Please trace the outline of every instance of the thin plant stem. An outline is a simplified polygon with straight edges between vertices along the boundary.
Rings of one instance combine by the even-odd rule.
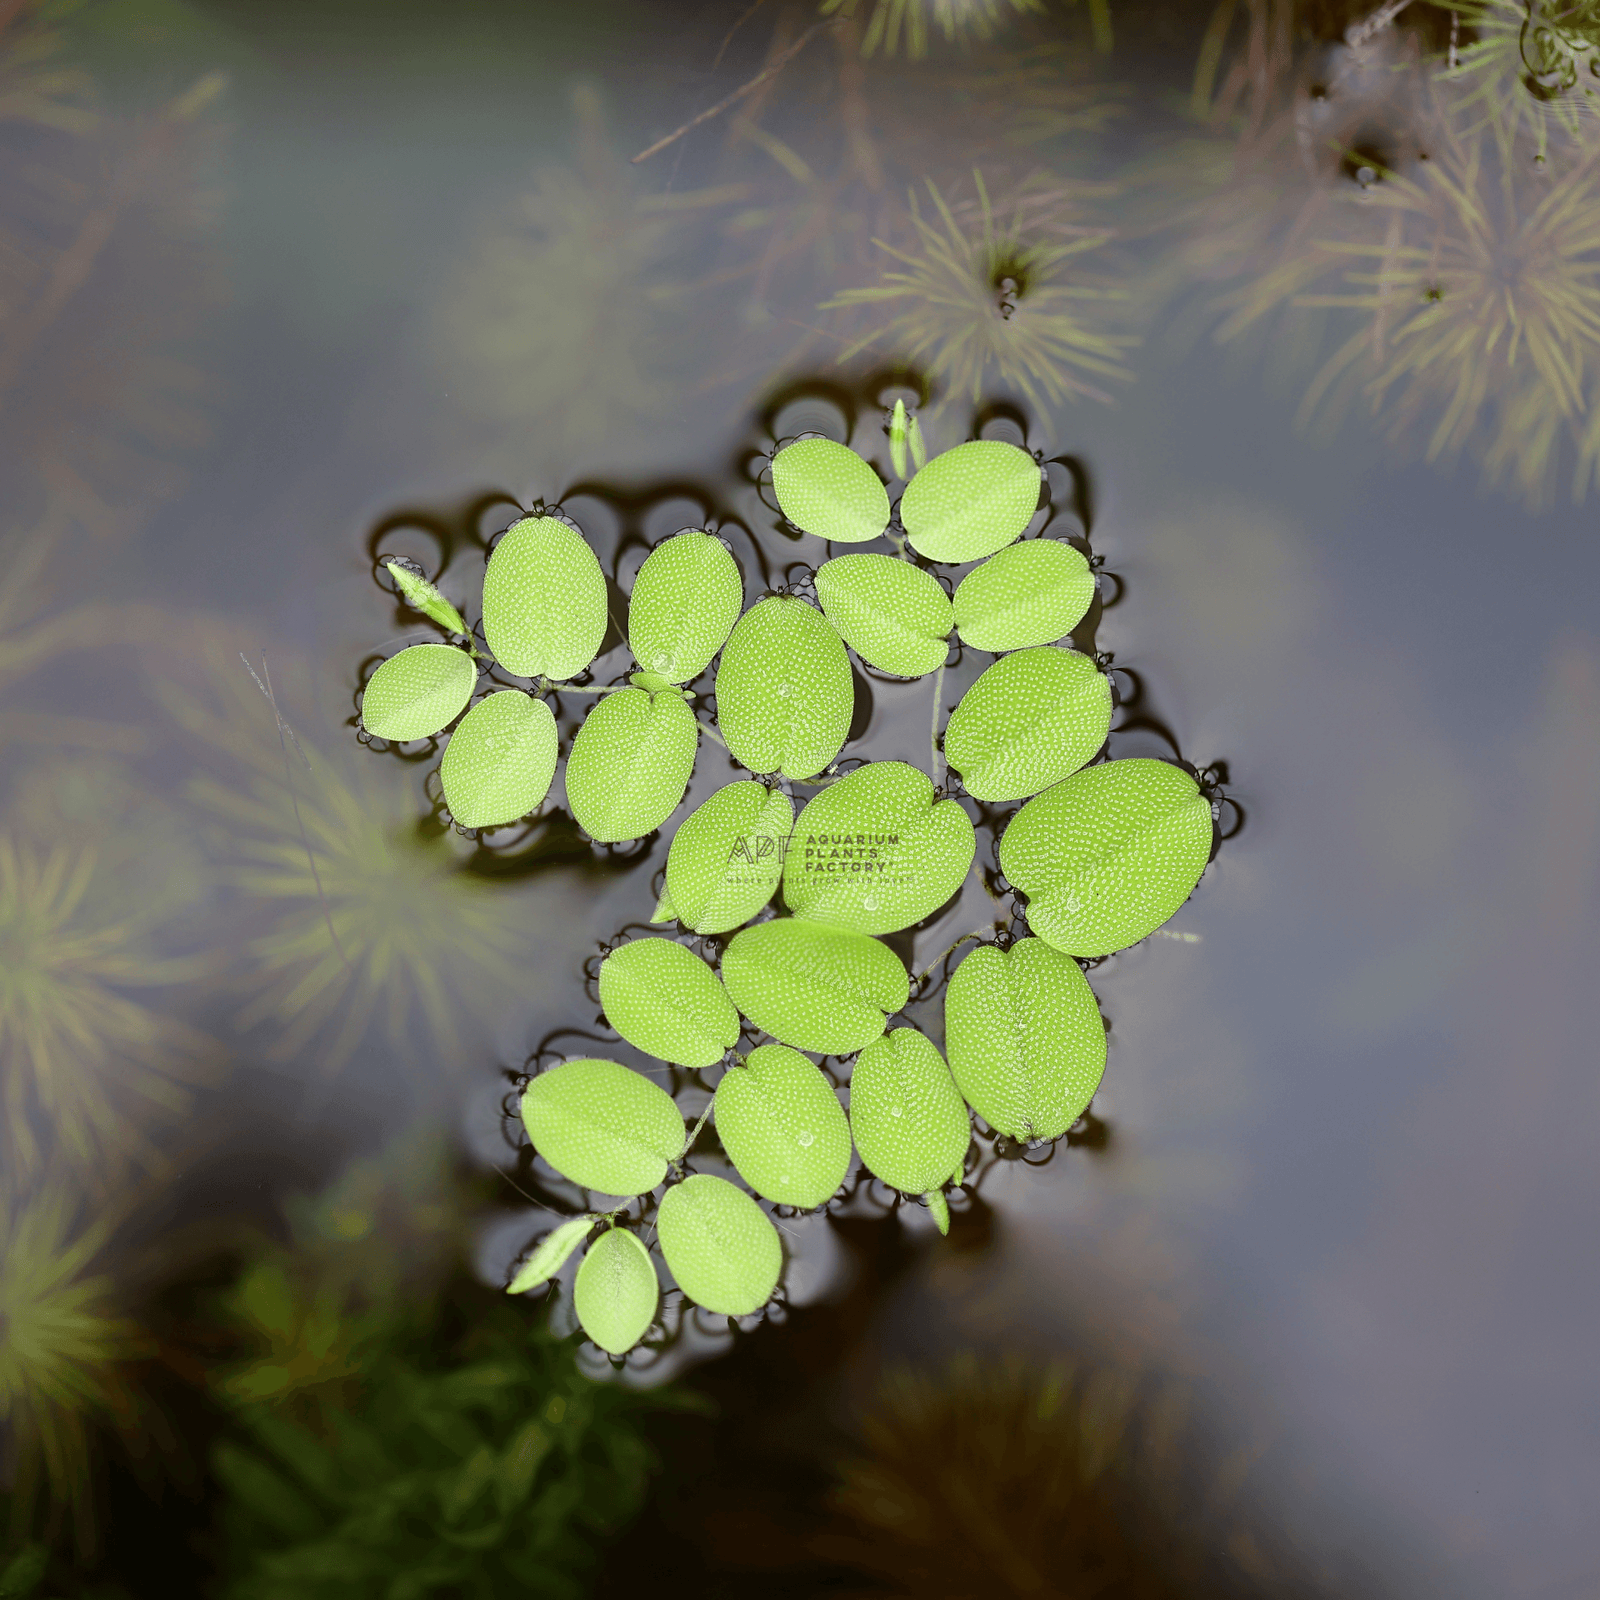
[[[942,684],[946,665],[941,661],[935,676],[935,685],[930,738],[932,757],[932,779],[936,788],[943,782],[944,770],[943,757],[939,742],[939,718],[942,701]]]

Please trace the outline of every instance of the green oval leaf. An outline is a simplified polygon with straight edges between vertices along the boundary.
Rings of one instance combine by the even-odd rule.
[[[949,1069],[933,1043],[915,1029],[902,1026],[867,1046],[856,1061],[850,1081],[850,1127],[863,1162],[874,1175],[905,1193],[919,1195],[938,1190],[949,1179],[960,1176],[972,1134],[968,1111]]]
[[[489,647],[503,668],[520,676],[565,681],[583,671],[596,656],[604,637],[607,620],[607,591],[599,563],[580,532],[557,518],[541,516],[521,519],[502,535],[489,560],[483,588],[483,626]]]
[[[740,1012],[763,1031],[791,1047],[828,1055],[844,1055],[858,1050],[882,1033],[886,1016],[905,1006],[910,988],[904,965],[889,948],[870,936],[790,918],[781,918],[740,930],[722,955],[722,979]]]
[[[493,692],[475,706],[453,733],[442,760],[440,775],[445,801],[456,824],[473,830],[512,822],[538,809],[550,788],[558,758],[558,738],[555,718],[546,704],[516,689]]]
[[[951,1070],[962,1095],[995,1130],[1019,1141],[1056,1139],[1076,1122],[1095,1094],[1106,1066],[1106,1034],[1096,998],[1077,963],[1036,938],[1023,938],[1004,951],[990,946],[973,951],[957,966],[946,993],[946,1042]]]
[[[936,579],[918,566],[886,555],[857,553],[834,558],[817,569],[815,584],[821,607],[828,620],[864,662],[882,671],[913,679],[933,671],[945,661],[954,616],[952,603]]]
[[[671,915],[698,934],[714,934],[737,928],[766,906],[779,880],[793,825],[793,804],[788,796],[747,779],[727,784],[696,808],[678,827],[668,853],[664,902],[655,921]]]
[[[647,1054],[695,1070],[713,1065],[737,1044],[740,1031],[739,1015],[718,978],[706,962],[684,946],[662,937],[631,940],[606,956],[599,969],[599,998],[608,1021],[624,1039]]]
[[[739,620],[722,653],[716,678],[717,724],[733,756],[749,770],[797,779],[812,777],[836,758],[848,732],[855,700],[849,662],[839,636],[816,608],[793,596],[773,596],[759,602]]]
[[[640,667],[678,685],[688,682],[701,673],[724,644],[742,609],[743,583],[733,556],[720,540],[705,532],[692,530],[676,534],[655,548],[644,562],[634,582],[629,605],[629,645]]]
[[[872,762],[830,785],[804,805],[796,824],[783,872],[784,898],[795,916],[868,934],[883,934],[909,927],[939,908],[956,893],[969,872],[975,853],[974,826],[955,800],[934,801],[933,784],[925,774],[903,762]]]
[[[865,542],[881,535],[889,523],[890,509],[886,489],[870,465],[847,446],[822,438],[808,438],[786,446],[775,455],[772,466],[774,492],[785,517],[803,531],[839,544]]]
[[[599,1219],[598,1214],[586,1214],[563,1222],[541,1241],[527,1260],[517,1271],[507,1287],[506,1293],[523,1293],[541,1285],[555,1275],[585,1238]]]
[[[574,1308],[585,1335],[603,1350],[613,1355],[621,1356],[639,1342],[655,1317],[659,1302],[659,1284],[647,1250],[633,1234],[615,1226],[601,1235],[585,1254],[574,1281]]]
[[[566,796],[573,817],[594,840],[608,843],[643,837],[659,827],[683,799],[694,765],[700,733],[693,713],[678,692],[669,690],[653,694],[635,687],[609,693],[592,708],[575,738],[566,769]]]
[[[754,1312],[766,1303],[777,1283],[782,1263],[781,1241],[770,1220],[750,1196],[722,1178],[701,1173],[671,1187],[661,1201],[656,1220],[662,1251],[677,1283],[689,1299],[715,1313],[737,1316]]]
[[[680,1156],[686,1137],[682,1118],[670,1095],[650,1080],[613,1060],[585,1058],[568,1061],[532,1078],[521,1097],[521,1116],[536,1152],[560,1174],[579,1186],[612,1195],[627,1196],[648,1192],[663,1180],[668,1163]]]
[[[723,1148],[745,1182],[765,1199],[806,1209],[822,1205],[838,1190],[850,1166],[851,1142],[846,1118],[832,1087],[817,1065],[784,1045],[766,1044],[755,1048],[743,1064],[730,1067],[719,1082],[714,1099],[715,1123]]]
[[[944,737],[945,757],[973,796],[984,801],[1014,800],[1030,796],[1076,772],[1100,750],[1108,736],[1112,707],[1110,681],[1085,654],[1048,645],[1019,651],[995,662],[968,689],[949,718]]]
[[[389,560],[385,566],[407,604],[456,635],[470,636],[470,631],[456,608],[433,583],[398,560]]]
[[[465,652],[449,645],[423,644],[406,648],[379,665],[362,694],[361,723],[369,735],[398,743],[428,737],[440,731],[461,712],[469,700],[477,678],[477,666]]]
[[[984,559],[1014,542],[1026,528],[1038,507],[1042,478],[1038,463],[1026,451],[1004,441],[977,439],[937,455],[915,474],[901,498],[900,519],[913,548],[928,559],[943,563],[962,563]]]
[[[1087,612],[1096,592],[1096,579],[1086,558],[1073,546],[1059,539],[1028,539],[998,553],[963,577],[954,594],[954,620],[964,644],[998,653],[1052,643],[1067,636]]]
[[[1111,761],[1078,773],[1029,801],[1010,822],[999,846],[1002,872],[1028,898],[1026,917],[1033,932],[1067,955],[1102,956],[1137,942],[1169,919],[1191,894],[1208,862],[1213,836],[1211,805],[1189,773],[1167,762],[1140,758]]]

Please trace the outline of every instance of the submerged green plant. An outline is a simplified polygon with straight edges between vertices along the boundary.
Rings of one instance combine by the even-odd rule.
[[[874,0],[861,46],[863,54],[870,55],[882,48],[887,55],[896,53],[903,37],[908,56],[921,57],[927,53],[930,21],[936,25],[947,43],[970,35],[987,40],[1010,11],[1014,15],[1045,12],[1043,0]],[[1097,49],[1109,50],[1113,39],[1109,0],[1089,0],[1089,12]],[[821,14],[853,18],[860,8],[860,0],[822,0]]]
[[[14,1537],[27,1531],[43,1496],[48,1496],[56,1519],[72,1514],[82,1544],[93,1540],[89,1494],[90,1432],[97,1422],[126,1420],[131,1402],[119,1369],[144,1348],[137,1326],[117,1309],[113,1282],[95,1268],[117,1220],[101,1208],[96,1221],[85,1221],[86,1202],[70,1188],[55,1180],[25,1199],[9,1186],[0,1190],[0,1429],[8,1435]]]
[[[772,457],[773,494],[791,529],[847,547],[889,537],[899,553],[850,552],[814,569],[820,609],[785,587],[744,610],[739,572],[720,540],[697,529],[675,534],[646,556],[629,602],[629,644],[641,669],[602,687],[566,758],[566,801],[579,825],[599,844],[652,831],[681,804],[704,730],[752,775],[722,787],[687,817],[668,851],[665,886],[651,920],[728,938],[715,967],[697,946],[668,937],[628,938],[605,950],[596,979],[604,1020],[633,1048],[690,1075],[722,1069],[712,1105],[692,1129],[672,1094],[622,1061],[587,1054],[534,1072],[520,1094],[521,1123],[539,1160],[582,1194],[581,1210],[539,1240],[506,1286],[517,1295],[551,1281],[581,1249],[571,1292],[579,1324],[599,1350],[618,1358],[650,1335],[661,1306],[654,1264],[635,1228],[649,1220],[682,1297],[716,1316],[747,1317],[765,1307],[782,1274],[782,1240],[757,1200],[725,1178],[688,1169],[697,1137],[712,1111],[731,1169],[770,1206],[823,1207],[847,1180],[853,1132],[864,1172],[923,1202],[942,1232],[951,1226],[945,1186],[964,1181],[976,1108],[995,1133],[1024,1144],[1055,1141],[1087,1110],[1105,1064],[1105,1026],[1075,956],[1099,956],[1141,940],[1182,905],[1204,869],[1213,837],[1212,803],[1188,772],[1156,760],[1087,765],[1107,742],[1111,681],[1093,657],[1055,642],[1016,647],[976,679],[946,723],[945,752],[972,802],[1029,801],[1007,826],[1000,858],[1040,938],[995,940],[963,962],[945,997],[949,1066],[930,1037],[890,1022],[912,1002],[911,976],[887,937],[928,921],[958,897],[975,863],[976,832],[965,803],[945,793],[938,737],[946,656],[957,623],[1004,646],[1021,637],[1061,638],[1094,598],[1094,573],[1080,553],[1053,539],[1016,544],[1040,508],[1041,461],[1012,443],[979,438],[929,458],[902,404],[888,418],[897,471],[917,460],[892,529],[887,489],[872,465],[842,443],[810,436],[781,445]],[[441,772],[485,705],[540,707],[593,664],[604,633],[598,565],[575,524],[551,512],[514,523],[509,567],[496,546],[485,582],[485,634],[499,659],[531,686],[492,692],[448,737]],[[389,658],[368,681],[361,715],[367,732],[405,739],[441,732],[465,705],[483,661],[454,646],[417,645]],[[929,775],[903,760],[838,770],[855,703],[849,647],[866,663],[935,680]],[[498,790],[500,770],[523,760],[515,741],[472,740],[475,784]],[[855,1059],[848,1124],[833,1084],[804,1053]],[[716,729],[696,722],[692,684],[714,670]],[[956,605],[932,567],[970,567],[978,582]],[[745,1023],[771,1039],[739,1054]],[[779,885],[787,915],[760,918]],[[795,817],[790,790],[815,787]]]
[[[937,187],[928,180],[935,216],[925,216],[915,191],[910,194],[910,218],[917,248],[905,249],[881,239],[874,241],[904,269],[886,271],[879,286],[846,290],[824,303],[825,307],[896,306],[896,315],[852,343],[839,359],[844,362],[879,340],[890,340],[906,360],[924,365],[952,396],[973,400],[995,383],[1014,387],[1036,405],[1084,396],[1107,400],[1111,396],[1095,379],[1127,380],[1124,353],[1136,340],[1095,327],[1092,308],[1127,299],[1127,292],[1079,270],[1080,259],[1110,241],[1111,230],[1086,226],[1059,229],[1069,236],[1053,242],[1028,239],[1020,201],[1009,221],[996,221],[981,174],[974,172],[979,211],[976,224],[960,221]]]

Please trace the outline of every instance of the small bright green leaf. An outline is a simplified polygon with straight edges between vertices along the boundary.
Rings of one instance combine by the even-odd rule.
[[[962,563],[984,559],[1019,538],[1038,508],[1042,480],[1039,465],[1026,451],[1003,441],[977,439],[940,454],[917,472],[902,495],[899,517],[914,550],[937,563]]]
[[[930,1190],[923,1197],[941,1235],[948,1236],[950,1227],[950,1216],[948,1204],[941,1190]]]
[[[745,1183],[766,1199],[807,1209],[824,1204],[842,1184],[850,1163],[851,1141],[845,1116],[834,1091],[818,1067],[797,1052],[780,1044],[757,1046],[742,1065],[731,1066],[719,1082],[714,1100],[716,1129],[724,1149]]]
[[[914,414],[909,417],[908,438],[912,461],[918,470],[927,464],[928,454],[919,418]]]
[[[658,898],[657,905],[649,920],[652,924],[656,924],[678,920],[678,914],[669,894],[664,888]]]
[[[635,580],[629,604],[629,644],[642,669],[659,674],[668,682],[682,684],[700,675],[723,645],[740,614],[743,601],[742,579],[732,555],[720,540],[704,532],[691,530],[672,536],[649,554]]]
[[[949,718],[944,737],[945,757],[973,796],[983,801],[1006,801],[1030,796],[1074,773],[1101,749],[1109,731],[1112,706],[1110,681],[1085,654],[1048,645],[1019,651],[994,662],[968,689]]]
[[[692,1069],[703,1069],[721,1060],[738,1042],[740,1027],[739,1015],[718,978],[706,962],[684,946],[663,937],[632,940],[609,953],[599,967],[600,1002],[609,1022],[630,1044],[652,1056]]]
[[[372,736],[398,743],[428,737],[442,730],[467,705],[477,678],[477,666],[464,651],[441,643],[410,646],[379,665],[363,693],[361,716],[363,727]]]
[[[629,687],[600,698],[577,733],[566,767],[566,791],[570,811],[581,827],[600,843],[641,838],[658,828],[681,802],[691,776],[698,747],[699,729],[692,711],[676,690],[653,694]]]
[[[773,459],[773,486],[780,508],[791,523],[803,531],[834,542],[857,543],[877,538],[886,530],[890,513],[887,492],[870,465],[848,447],[823,438],[808,438],[783,447]]]
[[[795,827],[783,873],[784,899],[795,916],[868,934],[892,933],[918,922],[949,900],[965,880],[976,852],[973,824],[956,800],[934,801],[933,783],[925,774],[903,762],[872,762],[825,788],[804,806]]]
[[[469,631],[459,612],[434,584],[427,580],[419,571],[415,572],[398,560],[389,560],[385,566],[408,605],[457,635],[468,635]]]
[[[1095,577],[1085,557],[1073,546],[1059,539],[1029,539],[1003,550],[967,574],[955,590],[954,617],[963,642],[978,649],[1000,652],[1048,644],[1067,636],[1087,612],[1095,594]]]
[[[663,1197],[657,1215],[658,1236],[668,1266],[685,1296],[711,1312],[735,1316],[753,1313],[766,1303],[777,1283],[782,1264],[781,1242],[770,1220],[750,1196],[722,1178],[701,1173],[671,1187]]]
[[[551,785],[558,757],[558,736],[554,717],[546,704],[516,689],[493,692],[473,708],[453,733],[443,757],[440,774],[445,801],[455,822],[466,829],[485,828],[514,821],[538,809]]]
[[[954,615],[950,599],[932,575],[908,562],[887,555],[856,553],[831,559],[817,570],[815,584],[821,607],[829,622],[867,664],[886,672],[913,679],[933,671],[945,661]]]
[[[662,909],[699,934],[714,934],[737,928],[766,906],[778,882],[793,823],[793,804],[788,796],[747,779],[728,784],[704,801],[679,826],[669,849],[663,903],[653,920],[663,920]]]
[[[621,1356],[638,1343],[654,1320],[659,1302],[659,1284],[647,1250],[633,1234],[615,1226],[601,1235],[585,1254],[574,1281],[574,1308],[585,1335],[608,1354]]]
[[[896,399],[890,421],[889,434],[892,467],[896,477],[903,479],[908,475],[907,433],[908,429],[906,408],[903,399]]]
[[[837,757],[850,727],[855,692],[845,649],[837,633],[816,608],[793,596],[773,596],[760,601],[739,620],[723,651],[716,678],[718,726],[734,758],[754,773],[779,773],[793,780],[814,776]]]
[[[557,518],[542,516],[521,519],[504,533],[492,553],[484,578],[483,619],[485,638],[502,667],[520,676],[565,681],[577,675],[594,659],[603,640],[607,621],[607,590],[599,563],[580,532]]]
[[[1193,891],[1208,862],[1213,836],[1211,805],[1188,772],[1161,760],[1138,758],[1112,761],[1083,771],[1030,800],[1010,822],[1000,844],[1000,863],[1005,876],[1028,898],[1027,918],[1031,931],[1068,955],[1097,957],[1138,942],[1173,915]]]
[[[898,1028],[863,1049],[853,1069],[850,1084],[850,1126],[864,1165],[877,1177],[905,1193],[919,1195],[938,1190],[947,1180],[960,1175],[972,1133],[966,1105],[947,1066],[932,1042],[914,1028]]]
[[[840,1056],[860,1049],[882,1033],[886,1016],[905,1006],[909,992],[908,973],[892,950],[870,936],[790,918],[781,918],[740,930],[722,955],[722,978],[739,1011],[760,1029],[793,1048]]]
[[[1105,1030],[1096,999],[1077,963],[1036,938],[1023,938],[1004,952],[992,946],[976,949],[958,965],[946,992],[946,1041],[951,1070],[963,1096],[996,1131],[1018,1140],[1055,1139],[1073,1125],[1094,1096],[1103,1074],[1107,1054]]]
[[[649,1191],[662,1181],[668,1164],[680,1155],[686,1138],[683,1120],[671,1096],[647,1078],[616,1062],[603,1059],[573,1059],[533,1077],[521,1099],[521,1115],[535,1151],[562,1175],[577,1185],[612,1195],[634,1195]]]
[[[583,1241],[599,1219],[598,1214],[586,1214],[563,1222],[541,1241],[527,1260],[518,1270],[507,1287],[506,1293],[524,1293],[546,1282],[557,1273],[574,1251]]]

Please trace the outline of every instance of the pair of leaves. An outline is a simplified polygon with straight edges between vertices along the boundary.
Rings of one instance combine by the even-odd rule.
[[[868,934],[892,933],[918,922],[949,900],[967,876],[975,853],[975,831],[965,811],[955,800],[934,801],[933,784],[925,774],[901,761],[872,762],[830,785],[805,805],[796,824],[783,872],[784,898],[796,917]]]
[[[698,749],[699,727],[681,692],[669,686],[650,691],[632,687],[606,694],[588,714],[573,743],[566,770],[567,800],[574,818],[593,839],[605,843],[629,840],[652,833],[675,810],[686,792]]]
[[[574,1280],[574,1307],[585,1334],[598,1346],[612,1355],[621,1355],[638,1343],[655,1318],[659,1303],[659,1283],[647,1250],[631,1232],[612,1226],[589,1247]],[[601,1219],[593,1213],[566,1220],[543,1239],[509,1284],[507,1293],[524,1293],[552,1279]]]
[[[792,800],[781,792],[747,780],[728,783],[691,812],[676,831],[669,850],[665,889],[652,921],[675,918],[699,934],[718,934],[742,925],[766,906],[779,880],[794,821]]]
[[[718,1084],[714,1101],[715,1123],[723,1147],[739,1174],[756,1192],[771,1201],[808,1209],[824,1204],[844,1181],[850,1163],[851,1139],[845,1115],[830,1084],[817,1066],[794,1050],[780,1044],[764,1044],[754,1049],[746,1060],[728,1070]]]
[[[1076,772],[1100,750],[1108,735],[1112,710],[1110,681],[1086,655],[1059,647],[1045,646],[1021,650],[1001,658],[981,674],[951,713],[943,739],[946,758],[975,798],[990,802],[1020,799],[1038,792]]]
[[[816,608],[793,596],[773,596],[760,601],[740,618],[723,650],[716,677],[717,723],[732,755],[752,772],[802,779],[813,777],[836,758],[849,730],[855,695],[849,662],[839,636]]]
[[[1020,1141],[1058,1138],[1078,1119],[1098,1088],[1106,1062],[1106,1034],[1096,998],[1077,963],[1036,938],[1024,938],[1003,951],[990,945],[972,952],[959,964],[947,988],[945,1014],[949,1068],[962,1096],[997,1131]]]
[[[1025,451],[1004,441],[978,440],[959,445],[922,465],[907,485],[900,503],[900,518],[912,548],[930,560],[954,564],[982,560],[1018,539],[1038,508],[1041,484],[1039,464]],[[886,491],[869,464],[848,447],[825,439],[803,439],[780,450],[773,459],[773,489],[785,516],[800,530],[837,543],[864,543],[884,533],[890,516]]]
[[[1137,757],[1087,768],[1031,799],[1008,824],[1000,846],[1000,864],[1006,878],[1028,898],[1027,917],[1031,931],[1065,954],[1086,957],[1102,956],[1140,941],[1172,916],[1193,891],[1208,862],[1214,832],[1211,805],[1192,776],[1173,764]]]
[[[882,1034],[887,1016],[903,1008],[910,994],[906,968],[890,949],[871,936],[791,918],[779,918],[741,930],[723,951],[721,969],[724,983],[738,1010],[760,1029],[790,1047],[826,1055],[846,1055],[858,1051]]]
[[[664,938],[635,939],[608,954],[599,969],[599,995],[607,1019],[623,1038],[646,1053],[695,1071],[708,1067],[721,1060],[738,1042],[741,1024],[735,1006],[714,971],[688,948]]]

